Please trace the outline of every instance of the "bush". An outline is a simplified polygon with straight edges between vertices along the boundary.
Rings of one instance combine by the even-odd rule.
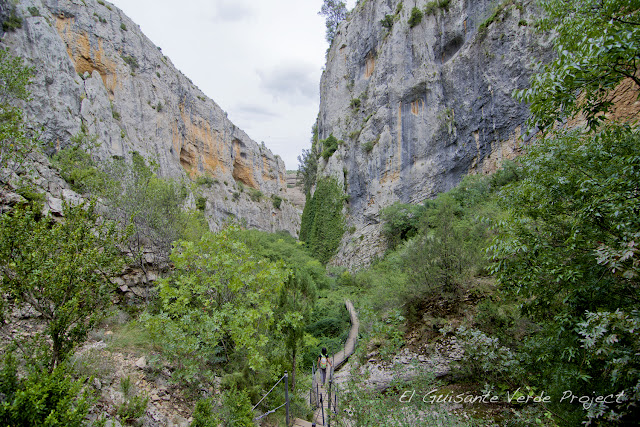
[[[9,17],[3,22],[2,27],[3,25],[3,30],[7,32],[13,32],[17,29],[23,28],[22,27],[22,18],[18,17],[16,13],[15,8],[11,13]]]
[[[363,145],[362,147],[363,149],[367,154],[371,152],[376,144],[378,143],[378,140],[372,140],[374,141],[369,141],[364,144]]]
[[[427,15],[435,15],[436,12],[438,8],[448,10],[450,4],[450,0],[434,0],[429,2],[425,5],[424,12]]]
[[[158,280],[158,290],[161,303],[161,312],[155,315],[145,314],[142,320],[152,335],[163,347],[165,353],[176,366],[173,378],[185,384],[194,386],[211,381],[218,363],[235,363],[242,367],[256,370],[266,365],[265,348],[269,342],[269,327],[274,323],[273,295],[278,295],[290,272],[279,262],[272,262],[254,257],[249,248],[236,238],[237,227],[231,226],[217,233],[207,233],[197,242],[177,241],[170,257],[175,267],[173,276]]]
[[[196,208],[201,211],[204,212],[206,208],[206,204],[207,200],[206,198],[202,196],[198,196],[196,199]]]
[[[201,175],[196,178],[196,184],[200,186],[205,186],[210,187],[214,184],[218,183],[219,182],[215,179],[207,175]]]
[[[327,138],[319,142],[322,144],[323,150],[321,156],[326,160],[328,160],[338,148],[341,141],[337,140],[332,134]]]
[[[134,387],[129,376],[121,379],[120,386],[124,396],[124,402],[117,407],[117,416],[123,421],[127,423],[134,421],[141,417],[145,414],[149,399],[145,397],[135,394]]]
[[[274,208],[276,209],[280,209],[283,199],[280,197],[274,194],[270,197],[272,197],[272,203]]]
[[[387,14],[380,22],[381,25],[385,28],[390,30],[393,26],[395,21],[395,16],[390,14]]]
[[[422,11],[417,7],[414,7],[411,12],[411,13],[410,17],[408,21],[410,28],[412,28],[420,24],[422,20],[424,15]]]
[[[392,250],[396,248],[400,243],[413,237],[417,234],[420,224],[420,219],[425,209],[423,205],[416,205],[396,203],[381,210],[380,215],[383,222],[382,235],[386,240],[388,248]]]
[[[220,420],[213,410],[213,403],[212,399],[208,398],[204,398],[199,400],[196,404],[194,411],[192,415],[193,420],[190,427],[217,427],[221,424]]]
[[[0,420],[3,425],[20,426],[33,426],[40,425],[73,427],[84,425],[84,419],[88,412],[93,400],[84,384],[85,379],[73,380],[68,369],[64,366],[60,365],[50,372],[38,370],[32,367],[28,369],[24,377],[19,377],[16,363],[9,351],[4,357],[0,371]]]
[[[249,188],[249,195],[250,199],[254,202],[258,202],[262,199],[263,195],[263,193],[259,190],[251,188]]]
[[[520,365],[515,353],[510,349],[501,345],[498,339],[490,337],[478,330],[466,328],[462,326],[456,330],[457,343],[464,349],[464,356],[456,366],[458,371],[473,381],[494,384],[503,384],[511,378],[515,377],[520,378],[522,371]],[[440,332],[447,333],[449,329],[444,329]]]
[[[122,56],[122,58],[126,64],[127,63],[130,67],[133,72],[139,68],[139,64],[138,59],[132,56]]]
[[[222,395],[222,404],[223,418],[225,421],[225,426],[242,427],[252,427],[256,425],[253,420],[254,416],[252,405],[248,396],[245,391],[235,390],[227,390]]]
[[[99,219],[94,202],[88,205],[64,206],[64,222],[57,222],[49,215],[39,220],[36,213],[30,210],[15,209],[13,214],[0,216],[0,265],[2,269],[2,279],[0,283],[0,292],[11,294],[19,307],[27,304],[45,320],[45,332],[51,340],[51,348],[47,343],[45,350],[50,370],[64,361],[73,349],[84,341],[88,333],[103,317],[115,285],[111,282],[111,278],[121,271],[123,265],[121,252],[118,245],[122,243],[122,237],[114,224]]]
[[[83,133],[80,133],[72,138],[72,145],[59,151],[53,155],[52,160],[53,165],[58,169],[63,179],[76,191],[83,194],[93,193],[101,191],[106,186],[107,176],[103,172],[99,170],[96,164],[87,150],[95,145],[96,137],[90,137]]]

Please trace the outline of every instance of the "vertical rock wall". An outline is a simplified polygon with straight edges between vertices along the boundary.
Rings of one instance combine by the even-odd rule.
[[[22,28],[3,35],[2,44],[34,66],[37,73],[31,88],[33,100],[26,107],[29,119],[43,127],[43,139],[50,144],[50,152],[66,146],[73,136],[81,131],[98,136],[98,158],[105,159],[114,156],[128,156],[134,150],[159,164],[159,175],[180,179],[206,175],[216,180],[214,186],[198,188],[198,192],[207,198],[206,213],[213,228],[230,216],[246,220],[249,226],[269,231],[286,230],[295,235],[299,228],[300,210],[285,201],[278,210],[273,205],[270,196],[286,197],[285,163],[263,145],[259,145],[228,120],[226,113],[213,101],[205,96],[191,81],[174,67],[169,59],[141,32],[139,27],[113,5],[95,0],[19,0],[16,6],[17,14],[24,19]],[[252,201],[246,187],[259,191],[264,195]],[[0,11],[12,6],[10,0],[0,0]]]
[[[342,182],[349,197],[348,221],[354,233],[345,236],[334,263],[350,267],[362,265],[384,250],[384,243],[380,241],[379,211],[394,202],[419,203],[455,186],[466,173],[495,171],[502,158],[510,158],[518,154],[528,109],[511,97],[512,90],[526,86],[536,61],[549,55],[549,42],[536,35],[530,26],[534,21],[532,1],[451,0],[448,10],[436,7],[434,15],[425,15],[419,24],[410,28],[409,19],[414,5],[423,11],[429,1],[361,0],[341,26],[328,52],[327,64],[321,80],[321,102],[318,126],[321,139],[332,134],[344,142],[328,161],[320,158],[320,174],[333,175]],[[392,16],[394,24],[389,30],[380,22],[387,15]]]

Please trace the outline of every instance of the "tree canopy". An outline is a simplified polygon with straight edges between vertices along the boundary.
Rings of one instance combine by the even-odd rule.
[[[323,4],[319,13],[319,15],[326,17],[326,39],[331,44],[336,34],[338,25],[347,17],[347,10],[345,2],[338,0],[324,0]]]
[[[52,342],[51,347],[47,346],[50,368],[57,366],[78,344],[83,342],[89,332],[104,315],[104,310],[110,302],[110,296],[116,286],[110,279],[122,270],[123,264],[121,252],[117,245],[122,242],[121,234],[115,224],[102,221],[96,212],[95,203],[85,205],[64,206],[64,221],[56,221],[48,215],[39,220],[40,213],[29,209],[16,209],[11,215],[6,214],[0,218],[0,265],[2,277],[0,290],[11,295],[19,305],[30,305],[46,322],[45,330]]]
[[[517,98],[530,104],[531,113],[530,126],[548,130],[554,124],[583,114],[590,129],[595,130],[614,106],[609,93],[625,79],[632,81],[634,90],[640,94],[640,78],[637,73],[640,62],[640,2],[621,0],[542,0],[540,4],[545,15],[539,23],[540,30],[555,33],[554,45],[557,56],[555,60],[544,66],[533,77],[530,88],[513,92]]]

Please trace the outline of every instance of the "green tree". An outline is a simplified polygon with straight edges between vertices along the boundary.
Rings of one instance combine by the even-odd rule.
[[[193,212],[182,208],[187,195],[187,189],[177,181],[158,177],[155,172],[157,167],[154,163],[149,164],[139,153],[133,151],[130,162],[118,157],[101,167],[107,179],[102,189],[98,191],[110,208],[107,215],[118,222],[124,227],[131,227],[132,231],[127,241],[127,248],[142,271],[148,284],[148,256],[152,253],[156,262],[162,263],[168,261],[172,243],[176,240],[189,237],[196,239],[208,228],[205,223],[203,214],[197,211]]]
[[[20,102],[24,102],[29,100],[28,86],[34,73],[34,69],[23,64],[23,60],[10,54],[7,49],[0,49],[0,184],[5,185],[13,174],[22,169],[34,151],[38,150],[38,145],[33,136],[28,130],[25,125],[23,112],[16,104]]]
[[[380,215],[383,222],[382,233],[387,242],[388,248],[392,250],[396,248],[400,243],[415,236],[419,229],[421,216],[424,211],[424,206],[398,203],[394,204],[382,209]]]
[[[640,80],[637,71],[640,61],[640,5],[637,1],[617,0],[544,0],[540,1],[545,17],[538,24],[542,31],[553,31],[557,33],[554,43],[557,56],[551,63],[541,67],[541,71],[533,76],[530,88],[513,92],[517,98],[530,104],[531,115],[530,124],[548,130],[557,122],[583,114],[590,128],[595,129],[613,106],[610,92],[625,79],[630,79],[636,92],[640,92]]]
[[[338,25],[346,18],[347,14],[346,4],[342,1],[338,0],[324,0],[323,4],[319,13],[318,14],[326,18],[326,40],[331,44],[337,32]]]
[[[290,372],[290,388],[295,389],[297,367],[303,340],[305,328],[309,322],[316,298],[318,287],[327,287],[325,272],[320,263],[308,254],[306,248],[287,233],[268,233],[255,230],[243,230],[239,235],[240,239],[247,244],[252,253],[265,258],[272,262],[282,261],[292,271],[283,285],[276,300],[275,317],[276,321],[273,326],[273,340],[285,343],[285,361],[281,371]],[[282,345],[277,350],[269,357],[274,361],[282,352]]]
[[[522,301],[522,311],[542,328],[527,341],[528,366],[548,388],[555,387],[557,392],[570,389],[577,393],[616,394],[623,390],[630,400],[627,404],[609,408],[599,415],[612,419],[619,415],[633,419],[640,385],[640,365],[637,357],[629,362],[633,369],[627,369],[628,376],[613,375],[601,367],[615,362],[604,352],[585,352],[585,343],[578,332],[582,323],[584,335],[593,335],[593,322],[585,323],[587,319],[620,310],[622,317],[634,310],[640,301],[640,285],[637,274],[638,253],[634,245],[640,225],[639,205],[640,189],[640,132],[629,127],[608,125],[598,134],[586,134],[576,131],[540,140],[520,159],[522,179],[506,187],[500,198],[509,215],[498,226],[499,233],[491,249],[496,273],[502,288],[509,295]],[[621,341],[615,355],[633,347],[635,341]],[[610,253],[625,253],[624,257],[610,259],[601,255],[607,247]],[[580,418],[580,412],[570,415]]]
[[[29,209],[17,209],[10,215],[6,214],[0,218],[0,265],[2,277],[0,290],[12,296],[17,304],[29,306],[42,316],[45,323],[45,331],[51,341],[51,347],[47,347],[48,362],[51,370],[64,360],[75,347],[84,341],[89,331],[102,319],[116,285],[110,279],[122,270],[123,264],[121,252],[118,245],[123,239],[115,224],[99,219],[94,202],[75,206],[64,205],[64,220],[57,221],[49,215],[37,221],[40,214]]]
[[[419,314],[426,311],[449,310],[459,301],[466,286],[466,281],[475,271],[481,258],[480,251],[486,225],[473,221],[465,217],[460,205],[448,193],[439,197],[436,201],[428,204],[421,220],[423,224],[420,236],[409,243],[405,252],[405,268],[408,279],[408,285],[404,295],[408,318],[419,321]]]
[[[212,379],[208,377],[219,362],[225,362],[235,366],[247,366],[255,371],[266,364],[265,352],[269,339],[269,330],[274,320],[273,301],[290,273],[281,263],[274,263],[254,257],[245,245],[234,236],[238,230],[234,225],[216,233],[207,233],[198,242],[180,241],[176,243],[171,256],[175,269],[172,276],[159,280],[158,287],[162,311],[156,315],[146,315],[143,320],[179,368],[178,376],[186,383],[194,384]]]

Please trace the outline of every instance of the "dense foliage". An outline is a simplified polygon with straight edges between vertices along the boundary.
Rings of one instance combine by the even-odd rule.
[[[54,155],[52,160],[65,180],[77,191],[86,194],[99,196],[109,208],[106,215],[124,227],[129,227],[131,231],[126,242],[126,248],[148,281],[147,274],[148,257],[152,254],[156,257],[155,261],[160,264],[168,260],[172,242],[178,239],[197,239],[207,228],[202,211],[184,209],[188,191],[183,184],[173,179],[161,178],[156,174],[157,166],[154,162],[147,162],[138,152],[131,152],[131,161],[118,157],[97,164],[90,153],[96,143],[96,138],[80,133],[72,138],[72,144]]]
[[[635,93],[640,89],[640,80],[637,76],[638,62],[640,58],[640,5],[637,1],[615,0],[542,0],[540,4],[544,12],[544,17],[539,24],[541,31],[554,31],[557,35],[554,42],[557,58],[549,64],[540,67],[540,72],[534,75],[530,88],[515,92],[517,97],[530,105],[532,126],[549,129],[556,123],[575,116],[584,116],[593,131],[613,107],[610,92],[626,78],[633,82]]]
[[[23,60],[10,54],[6,49],[0,48],[0,142],[0,184],[5,185],[14,173],[21,172],[32,153],[37,150],[38,145],[24,123],[23,111],[14,104],[19,101],[27,101],[29,97],[28,85],[33,75],[33,69],[23,64]]]
[[[267,362],[265,355],[265,347],[269,341],[268,332],[274,320],[273,296],[279,293],[290,272],[280,263],[253,257],[245,245],[232,237],[236,228],[230,227],[216,234],[207,233],[197,242],[180,241],[176,244],[171,256],[175,269],[173,275],[158,282],[161,310],[159,314],[145,317],[145,322],[165,348],[170,357],[180,368],[179,373],[187,383],[198,381],[209,372],[219,363],[238,363],[246,358],[249,368],[256,370],[264,367]]]
[[[121,252],[117,245],[122,241],[121,234],[114,224],[100,220],[93,204],[64,207],[64,221],[57,221],[48,215],[40,219],[36,218],[39,214],[29,209],[17,209],[10,215],[0,217],[0,265],[2,276],[0,290],[12,296],[20,306],[29,305],[46,321],[45,331],[51,341],[51,347],[46,346],[48,364],[51,370],[65,359],[76,346],[84,341],[89,331],[102,318],[105,308],[110,304],[110,296],[116,285],[110,279],[123,268]]]
[[[319,141],[322,147],[321,156],[326,160],[328,160],[338,148],[342,141],[339,141],[336,137],[331,134],[330,136],[325,139]]]
[[[85,418],[92,403],[92,397],[89,391],[84,388],[84,380],[74,380],[69,369],[63,365],[58,366],[50,372],[41,370],[34,366],[28,367],[28,375],[18,376],[18,366],[14,357],[9,353],[4,358],[0,366],[0,424],[10,426],[34,426],[38,425],[78,427],[85,424]]]
[[[326,177],[318,181],[316,190],[311,198],[305,205],[303,213],[300,234],[300,240],[307,244],[312,254],[323,263],[326,264],[336,252],[344,233],[344,216],[342,212],[343,208],[344,194],[340,186],[335,179]]]
[[[505,293],[522,301],[522,313],[534,321],[541,330],[524,341],[525,365],[536,373],[536,383],[558,393],[570,388],[575,394],[617,395],[622,392],[629,400],[612,405],[598,404],[588,410],[587,416],[612,421],[618,418],[635,419],[640,388],[640,358],[633,354],[639,343],[634,332],[638,314],[636,309],[640,296],[638,278],[638,252],[636,242],[640,226],[638,205],[640,174],[640,133],[628,127],[608,125],[597,133],[565,132],[540,141],[521,159],[523,179],[505,189],[501,200],[509,215],[499,225],[499,233],[491,250],[495,263],[494,269]],[[577,423],[582,417],[581,412],[569,407],[555,408],[567,419]]]

